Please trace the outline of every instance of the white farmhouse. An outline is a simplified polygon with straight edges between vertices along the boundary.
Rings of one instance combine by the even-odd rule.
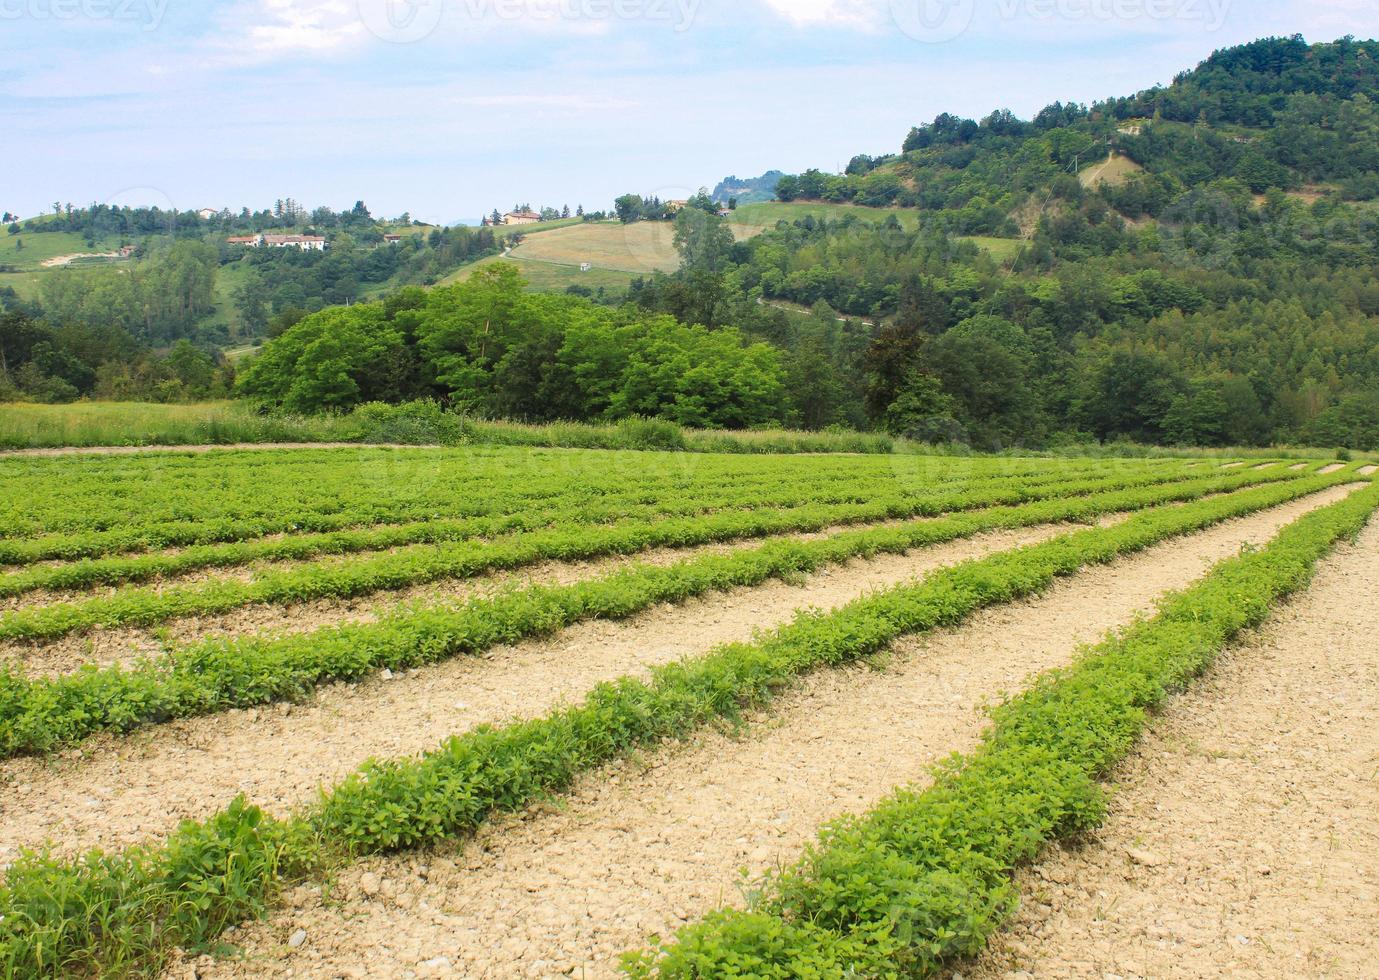
[[[303,250],[325,251],[326,246],[326,240],[323,236],[301,235],[263,235],[263,242],[264,246],[278,248],[293,247]]]

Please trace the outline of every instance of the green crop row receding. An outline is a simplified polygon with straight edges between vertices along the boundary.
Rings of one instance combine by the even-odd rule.
[[[816,486],[886,477],[925,480],[963,473],[979,476],[1059,471],[1091,465],[1092,460],[1060,461],[1007,459],[929,460],[918,458],[821,458],[682,457],[640,453],[465,452],[403,453],[383,451],[339,451],[306,466],[294,452],[260,453],[252,465],[216,454],[195,468],[170,467],[164,457],[139,457],[119,470],[103,469],[89,459],[64,459],[33,473],[11,459],[0,464],[0,538],[160,527],[188,522],[257,523],[287,531],[295,524],[332,531],[348,525],[332,522],[356,515],[355,524],[381,520],[386,516],[453,514],[494,497],[546,497],[575,492],[596,496],[638,485],[658,489],[732,483]],[[1148,465],[1174,465],[1162,460]]]
[[[656,466],[625,473],[614,467],[608,474],[568,474],[556,467],[537,475],[510,468],[482,478],[470,472],[446,480],[434,475],[389,472],[382,485],[358,480],[348,501],[312,494],[309,508],[276,501],[272,490],[247,486],[236,492],[255,503],[248,514],[238,511],[211,513],[205,503],[195,501],[171,510],[150,504],[133,519],[92,516],[92,500],[59,500],[59,486],[49,485],[22,491],[6,488],[12,504],[40,496],[64,514],[83,516],[66,520],[62,532],[0,539],[0,564],[27,564],[39,561],[91,558],[166,548],[249,541],[273,534],[318,533],[446,519],[494,518],[544,509],[570,509],[580,505],[654,504],[668,497],[711,497],[728,493],[784,503],[868,493],[882,495],[982,480],[1071,478],[1095,474],[1184,473],[1190,463],[1108,464],[1085,461],[1049,468],[1027,463],[913,467],[906,460],[889,469],[867,467],[848,472],[823,467],[817,472],[780,471],[759,474],[704,472],[690,474]],[[307,492],[318,485],[314,474],[298,475],[286,465],[263,476],[264,482],[292,484]],[[133,476],[116,487],[100,481],[93,492],[115,495],[127,492],[128,485],[157,484],[150,476]],[[201,497],[217,498],[232,493],[225,488],[211,487]],[[418,491],[417,487],[439,487],[435,492]]]
[[[1145,512],[1115,527],[1075,532],[1043,544],[940,570],[921,581],[861,599],[831,614],[805,613],[754,643],[723,646],[700,658],[657,668],[648,681],[626,679],[596,687],[579,706],[559,710],[544,718],[501,728],[478,728],[417,759],[369,765],[303,813],[286,820],[271,819],[241,802],[204,823],[188,822],[163,844],[113,854],[93,853],[74,863],[44,855],[24,855],[8,869],[0,893],[0,967],[9,977],[61,976],[155,970],[173,946],[200,946],[213,939],[222,925],[265,909],[283,886],[353,855],[412,847],[470,831],[497,809],[517,809],[541,794],[561,790],[577,775],[631,750],[687,734],[711,719],[734,716],[746,706],[765,703],[802,673],[876,653],[901,635],[958,623],[978,609],[1032,594],[1048,586],[1056,577],[1218,522],[1295,499],[1335,481],[1307,479]]]
[[[1229,476],[1054,499],[885,528],[838,533],[820,541],[776,541],[724,555],[699,556],[667,567],[639,564],[606,576],[562,586],[534,586],[452,606],[407,609],[375,623],[334,626],[296,635],[201,642],[131,667],[92,668],[58,678],[29,680],[13,669],[0,669],[0,756],[46,751],[102,731],[124,732],[144,724],[301,697],[325,682],[354,679],[381,668],[401,670],[481,651],[593,618],[622,618],[662,602],[677,602],[712,591],[751,585],[863,556],[902,552],[995,529],[1083,520],[1114,511],[1131,511],[1239,488],[1242,477]],[[1329,485],[1335,478],[1289,484],[1290,493]]]
[[[930,976],[955,958],[977,954],[1013,909],[1018,896],[1010,878],[1017,865],[1034,859],[1049,840],[1089,830],[1105,817],[1105,795],[1098,781],[1135,746],[1151,710],[1198,675],[1239,632],[1262,621],[1279,599],[1305,586],[1318,562],[1339,540],[1359,533],[1379,503],[1379,488],[1372,487],[1296,521],[1263,550],[1224,561],[1205,580],[1161,603],[1157,616],[1101,643],[1071,668],[1050,673],[994,712],[993,725],[978,751],[940,766],[929,789],[900,791],[867,814],[831,825],[798,863],[771,877],[753,909],[720,911],[683,930],[673,942],[629,957],[625,964],[633,977],[678,980],[732,976],[764,978]]]
[[[262,561],[298,560],[533,531],[544,528],[606,524],[632,520],[698,516],[714,512],[797,508],[805,505],[874,503],[879,500],[894,500],[940,489],[1023,487],[1103,476],[1126,481],[1137,474],[1108,474],[1104,468],[1043,477],[1025,475],[987,479],[978,483],[961,479],[939,481],[898,493],[893,481],[857,481],[835,488],[773,486],[768,491],[742,485],[697,487],[689,491],[659,491],[636,486],[622,494],[573,501],[562,499],[519,507],[511,500],[490,501],[486,515],[322,533],[190,547],[177,552],[90,559],[56,566],[41,566],[0,576],[0,597],[11,597],[38,590],[66,590],[144,581],[209,568],[229,568]],[[1140,479],[1167,479],[1191,471],[1175,470],[1138,475]],[[52,542],[34,542],[51,552]],[[191,534],[185,526],[179,533]]]
[[[832,526],[904,518],[1068,496],[1139,483],[1163,482],[1160,476],[1080,480],[1069,482],[1034,481],[1012,485],[993,480],[993,485],[883,498],[866,504],[810,505],[776,511],[728,511],[684,518],[602,525],[558,527],[491,540],[446,542],[296,569],[269,570],[250,581],[222,580],[196,585],[120,589],[109,595],[10,610],[0,615],[0,639],[49,639],[98,627],[147,626],[184,616],[218,614],[249,605],[347,598],[445,580],[516,569],[545,561],[568,561],[631,554],[657,547],[686,547],[786,533],[816,531]],[[1275,474],[1252,473],[1241,478],[1251,483],[1297,478],[1285,471]]]

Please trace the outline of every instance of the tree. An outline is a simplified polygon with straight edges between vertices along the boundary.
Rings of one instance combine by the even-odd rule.
[[[964,321],[932,342],[926,351],[924,360],[928,367],[941,381],[945,392],[953,399],[955,415],[972,433],[972,444],[995,449],[1023,442],[1037,441],[1040,434],[1036,408],[1029,383],[1030,354],[1028,341],[1020,327],[1007,320],[992,316],[978,316]]]
[[[237,381],[238,392],[261,403],[299,412],[346,410],[362,402],[398,400],[416,394],[411,363],[402,338],[384,318],[382,305],[367,304],[344,308],[331,308],[306,317],[275,339],[268,342],[261,353],[250,362]]]
[[[174,375],[192,397],[205,397],[215,379],[215,363],[210,355],[194,346],[189,340],[182,339],[173,346],[166,357],[165,362]]]
[[[261,335],[267,327],[269,312],[269,306],[266,294],[266,288],[260,275],[251,269],[234,291],[232,299],[242,325],[247,333],[254,336]]]
[[[687,288],[689,307],[684,312],[684,318],[712,329],[720,323],[720,310],[727,298],[724,279],[735,240],[732,231],[725,220],[698,208],[685,207],[675,219],[674,245],[681,257],[679,276]]]
[[[966,442],[965,432],[954,417],[956,407],[953,398],[945,392],[941,381],[936,376],[915,370],[906,375],[893,401],[886,407],[883,418],[884,429],[894,435],[903,436],[921,442]]]
[[[614,205],[614,209],[618,218],[622,223],[627,224],[640,220],[643,215],[644,201],[639,195],[627,194],[616,198]]]
[[[1175,445],[1208,447],[1224,445],[1228,407],[1219,384],[1209,379],[1194,379],[1173,401],[1163,419],[1163,435]]]
[[[1127,438],[1149,443],[1159,442],[1164,436],[1164,419],[1182,388],[1181,377],[1172,362],[1162,354],[1144,352],[1132,349],[1117,349],[1091,365],[1083,379],[1076,410],[1083,423],[1100,438]]]

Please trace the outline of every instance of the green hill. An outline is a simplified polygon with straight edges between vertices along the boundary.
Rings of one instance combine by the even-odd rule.
[[[854,157],[843,175],[810,171],[780,178],[777,203],[742,206],[729,220],[759,232],[737,244],[710,293],[687,276],[652,283],[635,294],[641,304],[695,319],[711,301],[715,317],[771,338],[799,361],[796,371],[818,397],[807,418],[877,424],[922,438],[957,438],[987,447],[1089,438],[1213,444],[1291,440],[1359,446],[1379,445],[1379,234],[1379,42],[1347,40],[1311,45],[1297,37],[1268,39],[1218,52],[1168,85],[1088,105],[1056,103],[1025,121],[1001,109],[978,121],[945,114],[911,129],[893,155]],[[814,309],[815,317],[786,314],[785,309]]]

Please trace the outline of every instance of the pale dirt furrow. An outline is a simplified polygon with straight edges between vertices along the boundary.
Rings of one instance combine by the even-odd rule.
[[[650,667],[704,651],[716,644],[750,639],[755,630],[787,622],[800,607],[834,608],[869,591],[898,583],[943,566],[1048,539],[1071,529],[1066,524],[986,534],[938,546],[827,569],[796,585],[778,581],[655,608],[625,621],[580,623],[553,636],[495,649],[480,657],[461,657],[389,679],[377,676],[358,683],[325,685],[308,704],[268,706],[152,726],[126,737],[102,736],[52,758],[22,758],[0,762],[0,864],[13,858],[18,848],[48,841],[65,853],[144,840],[170,831],[181,819],[205,817],[241,793],[276,814],[313,799],[320,785],[333,785],[371,757],[403,756],[434,748],[442,739],[481,724],[542,715],[558,704],[578,700],[597,683],[625,675],[645,675]]]
[[[928,767],[953,751],[974,747],[987,723],[981,706],[1026,684],[1030,675],[1068,662],[1081,645],[1126,624],[1168,590],[1183,586],[1247,544],[1263,544],[1288,522],[1349,492],[1346,487],[1220,526],[1061,581],[1040,598],[978,613],[965,628],[902,641],[882,664],[816,672],[741,735],[709,733],[683,746],[600,771],[582,780],[566,802],[493,823],[472,840],[430,852],[363,861],[341,874],[326,904],[317,888],[299,888],[269,921],[240,927],[228,939],[242,946],[244,959],[194,963],[200,977],[321,976],[606,977],[614,975],[617,954],[723,905],[741,903],[739,869],[755,874],[796,856],[824,821],[871,806],[897,786],[925,780]],[[306,941],[291,949],[284,942],[301,929]]]
[[[159,658],[168,647],[189,644],[208,637],[243,637],[253,635],[290,635],[337,624],[373,622],[409,603],[438,604],[491,596],[503,590],[539,584],[560,585],[614,573],[633,564],[668,565],[706,555],[721,554],[778,540],[811,541],[838,533],[896,526],[901,521],[840,526],[804,534],[780,534],[696,546],[654,548],[632,554],[577,561],[552,561],[508,571],[452,579],[340,599],[323,599],[300,603],[260,603],[213,615],[180,617],[155,626],[100,629],[44,641],[0,641],[0,663],[13,662],[31,676],[55,676],[72,673],[86,666],[131,665],[141,658]]]
[[[1323,566],[1310,590],[1277,612],[1254,637],[1227,652],[1202,681],[1169,704],[1138,751],[1120,768],[1108,822],[1079,848],[1055,849],[1019,879],[1025,907],[979,963],[960,972],[981,978],[1081,977],[1170,978],[1208,977],[1355,978],[1379,976],[1379,826],[1379,537],[1379,520],[1352,546],[1344,547]]]

